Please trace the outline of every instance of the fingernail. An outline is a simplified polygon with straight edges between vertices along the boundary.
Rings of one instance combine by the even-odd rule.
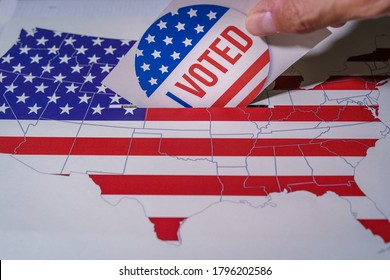
[[[249,16],[246,23],[248,31],[254,35],[260,36],[264,36],[273,34],[277,33],[276,27],[271,12],[265,12],[261,13],[256,13],[252,15],[249,15]]]

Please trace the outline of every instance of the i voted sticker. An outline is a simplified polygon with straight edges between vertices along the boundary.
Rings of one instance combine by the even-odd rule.
[[[266,81],[269,71],[270,60],[268,44],[261,38],[250,35],[245,28],[245,15],[237,10],[217,5],[191,5],[165,14],[152,24],[139,41],[134,52],[134,63],[132,67],[140,89],[139,98],[135,97],[133,102],[138,106],[153,107],[226,107],[247,106],[261,91]]]

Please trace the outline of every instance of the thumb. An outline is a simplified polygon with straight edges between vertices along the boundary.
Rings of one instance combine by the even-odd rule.
[[[351,19],[362,19],[376,17],[390,13],[390,0],[329,0],[325,1],[311,0],[260,0],[258,4],[252,8],[248,15],[246,23],[248,31],[254,35],[269,35],[277,33],[306,33],[329,26],[339,26]]]

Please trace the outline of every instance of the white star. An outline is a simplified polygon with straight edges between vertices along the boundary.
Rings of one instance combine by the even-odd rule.
[[[54,31],[54,37],[61,37],[62,36],[62,32],[56,31]]]
[[[194,28],[197,32],[197,34],[205,32],[204,31],[204,26],[202,26],[198,24],[196,28]]]
[[[101,105],[99,103],[96,107],[92,107],[93,111],[93,115],[96,114],[100,114],[100,115],[102,114],[102,110],[105,108],[99,106]]]
[[[75,93],[75,91],[78,87],[79,86],[75,86],[73,82],[70,86],[66,86],[67,90],[66,94],[67,93],[71,92],[74,93]]]
[[[14,71],[13,69],[14,74],[16,72],[17,72],[21,73],[22,69],[26,67],[22,66],[21,66],[20,62],[17,66],[13,66]]]
[[[38,110],[42,108],[43,107],[38,107],[36,102],[35,105],[32,107],[28,107],[28,109],[30,109],[29,113],[27,114],[29,114],[33,113],[38,114]]]
[[[48,40],[49,39],[47,39],[43,36],[39,39],[37,39],[37,45],[45,45]]]
[[[174,27],[177,28],[178,31],[185,30],[185,24],[178,22],[178,24]]]
[[[153,59],[161,58],[161,51],[154,50],[154,51],[151,55],[155,58]]]
[[[4,78],[8,77],[4,75],[3,75],[2,71],[1,73],[0,71],[0,82],[2,83]]]
[[[77,52],[77,54],[84,54],[85,56],[85,53],[88,49],[89,48],[85,48],[83,44],[80,48],[76,48]]]
[[[98,90],[97,94],[98,93],[106,93],[106,91],[107,87],[104,85],[100,85],[102,86],[96,86],[96,87]]]
[[[121,46],[128,45],[126,46],[130,46],[130,40],[121,40]]]
[[[212,11],[211,10],[207,16],[209,19],[209,20],[216,19],[216,17],[217,13]]]
[[[49,103],[51,103],[52,102],[57,104],[57,100],[61,98],[57,96],[56,96],[55,92],[52,96],[46,98],[50,99],[49,100],[48,104]]]
[[[19,102],[26,103],[26,99],[30,98],[28,97],[30,96],[26,96],[24,92],[21,96],[16,96],[18,100],[17,101],[16,103],[21,103]]]
[[[101,43],[105,41],[104,40],[99,38],[94,39],[92,40],[93,42],[93,46],[97,45],[101,46]]]
[[[27,46],[25,46],[21,48],[19,48],[20,52],[20,54],[28,54],[28,52],[32,49],[30,48],[26,45]]]
[[[142,63],[144,64],[140,67],[142,68],[144,72],[150,70],[150,64]]]
[[[163,74],[168,72],[168,67],[163,65],[158,69],[161,71],[162,75]]]
[[[14,90],[19,86],[14,86],[13,82],[10,86],[5,86],[6,90],[5,92],[10,92],[14,93]]]
[[[5,113],[7,112],[5,111],[11,107],[6,106],[6,103],[5,103],[1,106],[0,107],[0,112]]]
[[[167,27],[167,22],[165,22],[161,20],[160,21],[157,25],[160,29],[160,30],[168,28]]]
[[[33,38],[36,32],[37,32],[35,28],[31,29],[26,31],[27,35],[27,37],[32,36]]]
[[[152,77],[148,82],[152,85],[150,86],[156,85],[158,80]]]
[[[54,80],[55,79],[54,83],[58,82],[62,83],[64,81],[62,80],[66,78],[66,76],[62,76],[62,74],[61,72],[58,76],[54,76]]]
[[[95,54],[91,57],[88,57],[89,63],[89,64],[96,63],[97,63],[97,62],[100,58],[101,57],[97,57]]]
[[[166,45],[173,44],[172,39],[173,41],[173,38],[166,36],[166,38],[162,41],[164,41]]]
[[[70,37],[64,40],[65,41],[65,45],[73,45],[74,42],[76,42],[76,39],[73,39],[73,37]]]
[[[180,53],[176,53],[175,50],[171,56],[173,59],[173,60],[180,59]]]
[[[198,16],[197,15],[197,10],[193,10],[192,7],[188,13],[187,13],[190,17],[190,18]]]
[[[85,92],[84,96],[80,97],[78,97],[80,100],[79,104],[84,103],[88,104],[90,98],[91,100],[91,97],[87,96],[87,95]]]
[[[57,54],[58,50],[59,52],[59,48],[57,48],[54,44],[52,47],[47,49],[49,51],[48,54]]]
[[[136,51],[136,55],[137,57],[142,56],[143,56],[143,50],[139,50],[137,47]]]
[[[66,53],[63,57],[59,57],[60,61],[60,64],[64,63],[68,64],[68,63],[71,58],[72,57],[68,57]]]
[[[28,82],[32,83],[34,78],[36,77],[31,74],[33,73],[31,73],[23,78],[25,78],[25,79],[24,83]]]
[[[71,66],[72,70],[72,74],[73,73],[75,72],[80,73],[80,69],[81,70],[85,67],[83,67],[78,64],[75,66]]]
[[[30,57],[31,61],[31,63],[38,63],[39,65],[39,61],[43,58],[41,57],[37,54],[33,57]]]
[[[42,82],[40,86],[35,86],[36,90],[37,88],[36,93],[40,92],[44,93],[46,88],[48,88],[48,86],[45,86],[43,82]]]
[[[100,68],[102,69],[101,73],[105,73],[106,71],[108,74],[113,67],[108,65],[107,63],[105,66],[101,66]]]
[[[148,34],[147,38],[144,39],[147,40],[149,44],[153,42],[155,42],[155,36],[150,36],[152,35]]]
[[[176,11],[172,11],[171,14],[172,16],[176,15],[180,15],[179,14],[178,10],[174,10]]]
[[[125,109],[125,115],[129,114],[134,115],[134,110],[138,109],[135,107],[125,107],[122,109]]]
[[[60,115],[61,113],[61,115],[65,113],[69,115],[70,114],[70,110],[74,109],[72,108],[74,107],[69,107],[69,103],[68,105],[67,103],[65,107],[60,107],[61,111]]]
[[[192,46],[192,39],[190,39],[186,38],[184,42],[183,40],[183,44],[186,46],[184,47]]]
[[[111,54],[114,55],[114,50],[115,52],[116,48],[114,48],[110,45],[108,48],[104,48],[106,56],[107,54]]]
[[[125,55],[121,55],[123,56],[117,57],[118,62],[119,61],[123,59]]]
[[[8,55],[2,58],[3,59],[3,63],[10,63],[10,61],[15,57],[11,57],[9,53]]]
[[[85,81],[83,82],[86,83],[88,82],[93,83],[93,81],[96,77],[97,76],[92,76],[92,74],[90,73],[86,76],[84,76]]]
[[[119,103],[121,98],[120,96],[116,94],[115,96],[110,96],[111,102],[109,103]]]
[[[43,71],[42,74],[46,72],[51,73],[51,71],[54,67],[49,64],[47,65],[42,67]]]

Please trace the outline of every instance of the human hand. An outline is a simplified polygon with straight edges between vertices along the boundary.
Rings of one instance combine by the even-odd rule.
[[[258,4],[252,8],[248,15],[246,23],[248,31],[254,35],[263,36],[279,33],[306,33],[329,26],[337,27],[341,26],[346,22],[353,19],[364,19],[373,18],[385,15],[390,15],[390,0],[260,0]]]

